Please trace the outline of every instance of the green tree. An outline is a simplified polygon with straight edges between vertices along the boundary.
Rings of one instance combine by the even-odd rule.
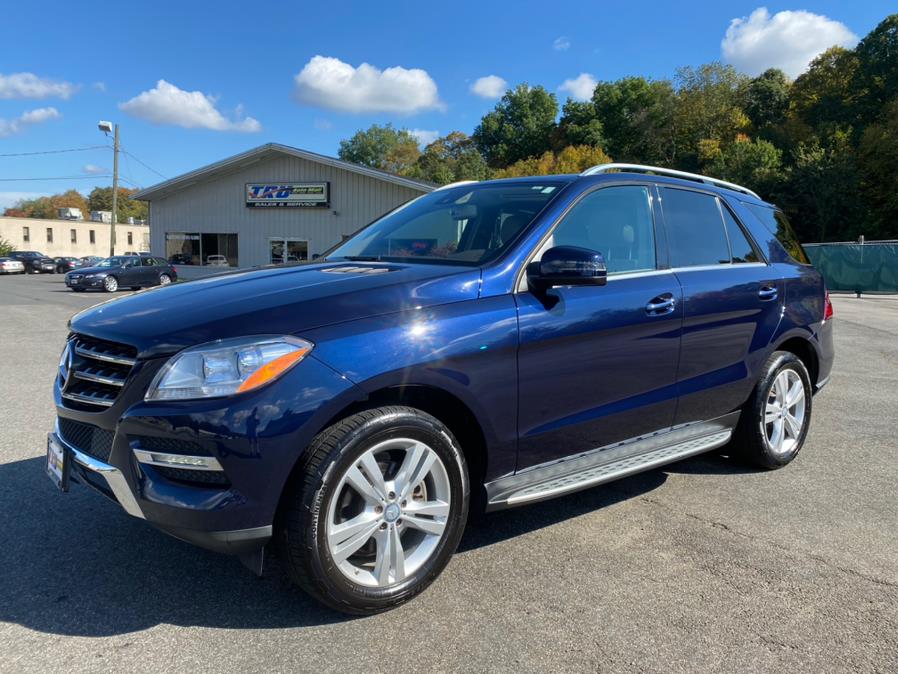
[[[789,96],[791,83],[785,73],[779,69],[771,68],[749,82],[746,88],[745,99],[745,111],[755,130],[759,132],[784,122],[789,106]]]
[[[863,192],[869,204],[871,213],[866,217],[860,216],[857,234],[864,234],[869,238],[878,237],[891,239],[898,238],[898,97],[885,107],[878,121],[864,130],[859,147],[859,163],[863,184]],[[875,232],[870,231],[871,223]]]
[[[597,85],[592,100],[605,140],[604,149],[619,161],[652,164],[669,164],[674,162],[676,154],[674,126],[675,93],[669,81],[653,81],[640,77],[627,77],[613,82],[602,82]]]
[[[117,200],[117,223],[127,222],[128,217],[146,221],[148,209],[145,202],[134,200],[130,196],[137,191],[119,186]],[[112,191],[111,187],[96,187],[90,193],[87,200],[89,211],[112,211]]]
[[[595,105],[592,101],[576,101],[569,98],[562,108],[562,114],[558,125],[556,146],[561,148],[572,145],[585,145],[602,148],[606,143],[602,122],[599,118]]]
[[[770,142],[762,139],[750,139],[746,136],[739,136],[732,142],[721,146],[715,151],[706,153],[707,171],[714,176],[752,188],[761,193],[767,193],[783,176],[782,152]]]
[[[854,52],[857,59],[857,67],[852,88],[857,101],[858,113],[863,121],[869,123],[875,120],[889,101],[898,91],[898,14],[892,14],[885,19],[858,44]]]
[[[7,256],[16,249],[15,248],[12,243],[5,239],[0,238],[0,256]]]
[[[856,89],[855,81],[859,62],[855,52],[841,47],[831,47],[812,61],[807,71],[795,80],[790,93],[790,100],[792,111],[813,129],[824,131],[838,127],[854,126],[857,120]]]
[[[694,68],[686,67],[677,70],[677,103],[674,116],[678,143],[677,163],[687,167],[700,167],[700,151],[703,144],[709,141],[725,145],[733,141],[739,133],[744,133],[749,125],[749,120],[742,108],[745,93],[749,80],[746,76],[740,74],[731,66],[715,62]]]
[[[468,136],[462,132],[454,131],[430,143],[420,155],[413,170],[409,175],[419,179],[441,184],[464,180],[483,180],[490,177],[490,169]]]
[[[484,116],[472,135],[475,144],[491,167],[503,167],[526,158],[540,155],[550,149],[552,136],[558,111],[558,104],[555,96],[540,86],[531,87],[525,83],[506,93],[492,111]]]
[[[340,141],[338,155],[341,159],[373,168],[403,175],[411,171],[420,154],[417,140],[405,129],[396,129],[389,123],[383,126],[374,124],[366,130],[357,131],[351,138]]]

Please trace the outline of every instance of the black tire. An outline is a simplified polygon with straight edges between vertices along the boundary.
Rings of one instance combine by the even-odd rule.
[[[166,273],[162,273],[159,277],[159,282],[158,280],[159,285],[169,285],[172,281],[170,275]]]
[[[119,288],[118,281],[115,276],[111,275],[104,278],[102,286],[105,292],[116,292]]]
[[[811,421],[812,401],[812,387],[807,369],[802,361],[793,352],[777,351],[768,357],[762,369],[762,374],[751,396],[744,406],[731,443],[735,455],[753,465],[768,469],[778,469],[793,461],[804,444]],[[765,422],[768,401],[775,381],[784,370],[791,370],[797,375],[803,386],[803,417],[800,432],[790,447],[781,451],[774,451],[768,439],[768,426]]]
[[[465,460],[460,447],[451,432],[437,419],[417,409],[399,406],[389,406],[363,411],[347,418],[326,429],[314,438],[293,475],[285,493],[279,516],[277,536],[278,550],[290,579],[319,601],[341,612],[359,615],[379,613],[401,605],[426,589],[446,566],[461,539],[467,519],[470,491]],[[335,491],[341,478],[373,444],[400,437],[422,441],[437,454],[446,470],[452,494],[445,530],[430,556],[416,571],[397,583],[383,587],[372,587],[352,582],[338,567],[331,556],[326,539],[326,521],[331,500],[341,495]]]

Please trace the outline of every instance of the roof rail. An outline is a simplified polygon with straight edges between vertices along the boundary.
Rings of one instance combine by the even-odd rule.
[[[756,198],[761,199],[755,192],[743,186],[708,176],[664,168],[644,165],[623,163],[609,163],[595,166],[585,170],[579,175],[586,176],[600,174],[615,170],[630,172],[639,172],[654,173],[659,175],[686,179],[726,188],[747,194]]]
[[[461,180],[463,181],[458,181],[446,184],[436,188],[434,191],[438,191],[456,187],[462,185],[466,184],[470,184],[480,182],[475,180]]]

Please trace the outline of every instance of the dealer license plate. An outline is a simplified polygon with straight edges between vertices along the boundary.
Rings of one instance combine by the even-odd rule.
[[[50,478],[58,488],[64,491],[68,490],[69,465],[70,455],[52,436],[48,436],[47,453],[47,472]]]

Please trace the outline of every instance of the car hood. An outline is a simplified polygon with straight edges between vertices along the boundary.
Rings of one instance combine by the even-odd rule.
[[[190,346],[218,339],[258,334],[297,334],[326,325],[390,313],[477,298],[481,273],[479,268],[424,264],[329,262],[231,272],[149,290],[99,305],[78,314],[69,322],[72,331],[137,347],[139,357],[147,358],[166,355]]]

